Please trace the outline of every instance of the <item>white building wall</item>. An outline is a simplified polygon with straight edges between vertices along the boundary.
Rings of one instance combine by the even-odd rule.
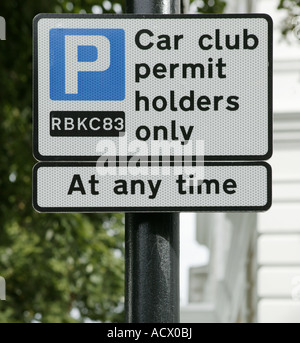
[[[296,37],[290,36],[291,45],[282,41],[279,26],[280,21],[284,14],[276,10],[278,0],[257,0],[252,10],[261,13],[267,13],[272,16],[274,24],[274,155],[269,162],[273,169],[273,206],[268,212],[258,214],[257,221],[257,257],[255,247],[252,252],[252,263],[243,265],[241,275],[248,276],[248,284],[235,279],[240,283],[240,287],[248,288],[250,284],[255,294],[247,298],[245,288],[239,292],[240,297],[234,305],[239,307],[243,318],[261,323],[268,322],[300,322],[300,45]],[[222,321],[222,314],[237,322],[239,318],[230,317],[227,312],[235,310],[230,303],[222,302],[220,307],[220,295],[226,288],[213,284],[215,291],[213,296],[205,291],[212,281],[221,280],[217,276],[219,270],[224,270],[225,264],[219,261],[219,265],[209,263],[206,267],[193,268],[194,283],[190,290],[199,293],[189,298],[200,300],[185,307],[182,312],[184,321],[201,322],[213,322]],[[198,242],[208,245],[212,249],[209,255],[214,256],[214,249],[219,244],[223,244],[223,251],[228,248],[227,244],[221,239],[213,245],[211,239],[218,240],[219,234],[208,236],[209,230],[203,231],[203,227],[209,228],[210,222],[226,235],[226,218],[220,214],[212,214],[202,218],[202,226],[198,224]],[[230,0],[229,12],[245,11],[252,5],[246,0],[242,1]],[[234,239],[229,249],[233,256],[237,250]],[[223,280],[230,280],[228,268],[225,272]],[[197,281],[203,283],[197,287]]]
[[[274,154],[270,162],[273,170],[273,206],[268,212],[258,215],[258,230],[259,236],[257,244],[257,259],[258,263],[257,282],[258,308],[257,319],[259,323],[273,322],[282,323],[289,322],[300,323],[300,192],[300,46],[296,36],[290,35],[291,44],[280,41],[280,20],[284,14],[276,10],[277,1],[269,0],[258,0],[257,5],[257,11],[271,13],[274,23]]]

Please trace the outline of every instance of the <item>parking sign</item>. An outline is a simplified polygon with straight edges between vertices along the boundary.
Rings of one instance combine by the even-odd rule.
[[[142,160],[158,160],[162,155],[166,158],[193,160],[205,156],[205,160],[266,160],[272,155],[272,21],[269,16],[260,14],[238,15],[92,15],[66,15],[44,14],[36,17],[34,21],[34,155],[38,161],[96,161],[101,156],[112,157],[127,160],[134,155]]]

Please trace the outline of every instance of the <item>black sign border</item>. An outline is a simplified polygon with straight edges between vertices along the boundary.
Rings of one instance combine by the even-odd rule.
[[[262,18],[268,21],[268,60],[269,64],[268,73],[268,152],[264,155],[222,155],[218,156],[212,155],[203,156],[206,161],[258,161],[267,160],[273,155],[273,22],[271,17],[266,14],[254,13],[256,14],[219,14],[203,15],[196,14],[188,15],[184,14],[174,15],[151,15],[129,14],[124,14],[120,15],[112,14],[99,15],[95,14],[38,14],[33,21],[33,155],[36,160],[41,161],[97,161],[100,156],[45,156],[40,154],[38,148],[38,86],[38,21],[45,18],[52,19],[62,18],[60,19],[97,19],[160,19],[240,19],[244,18],[255,19]],[[147,161],[156,161],[160,159],[160,156],[142,156],[141,159]],[[184,156],[185,160],[196,160],[200,156]],[[132,156],[126,156],[128,161]]]
[[[263,206],[226,206],[220,207],[216,206],[198,207],[200,206],[188,207],[114,207],[116,208],[108,207],[50,207],[40,207],[37,202],[37,172],[40,167],[96,167],[96,163],[90,162],[81,163],[75,162],[38,162],[33,169],[33,207],[38,212],[61,213],[69,213],[73,212],[80,213],[97,213],[104,212],[108,213],[119,212],[131,213],[144,212],[148,213],[171,212],[256,212],[267,211],[272,205],[272,171],[271,166],[265,162],[216,162],[218,163],[210,162],[204,163],[204,166],[220,166],[218,167],[227,166],[262,166],[266,168],[267,172],[267,203]]]

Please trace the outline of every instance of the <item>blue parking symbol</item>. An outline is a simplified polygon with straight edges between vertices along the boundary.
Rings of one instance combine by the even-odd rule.
[[[116,101],[124,100],[125,96],[125,33],[123,29],[50,29],[50,100],[91,100]]]

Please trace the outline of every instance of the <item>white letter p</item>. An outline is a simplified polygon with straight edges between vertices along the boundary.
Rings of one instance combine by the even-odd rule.
[[[78,72],[89,72],[104,71],[108,69],[110,65],[110,41],[104,36],[97,36],[93,35],[89,36],[85,35],[66,35],[65,38],[65,94],[78,94]],[[92,46],[96,47],[97,51],[97,57],[95,61],[89,62],[78,62],[78,46]]]

